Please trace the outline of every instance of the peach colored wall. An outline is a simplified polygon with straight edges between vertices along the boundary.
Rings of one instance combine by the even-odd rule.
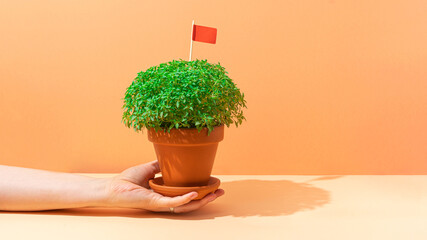
[[[126,88],[140,70],[174,59],[188,59],[190,27],[192,18],[199,24],[218,28],[217,45],[194,43],[194,58],[207,59],[211,62],[221,62],[247,97],[249,109],[245,112],[248,120],[241,128],[227,128],[225,140],[220,144],[213,174],[427,174],[427,3],[423,1],[395,1],[385,0],[339,1],[335,0],[313,1],[195,1],[40,1],[11,1],[0,2],[0,164],[4,164],[76,172],[115,172],[136,164],[149,161],[155,158],[154,150],[144,134],[136,134],[121,123],[122,99]]]

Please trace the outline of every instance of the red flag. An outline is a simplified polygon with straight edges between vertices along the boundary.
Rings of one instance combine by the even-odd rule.
[[[216,43],[217,29],[215,28],[208,27],[196,25],[194,25],[193,28],[193,33],[192,40],[202,42],[214,44]]]

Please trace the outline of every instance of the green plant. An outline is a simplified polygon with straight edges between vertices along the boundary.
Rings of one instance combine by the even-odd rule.
[[[140,72],[128,88],[125,94],[122,119],[126,126],[134,128],[137,132],[145,128],[165,129],[169,131],[173,128],[197,128],[200,132],[205,126],[211,132],[215,126],[224,124],[228,127],[232,122],[237,126],[245,120],[242,109],[247,107],[244,95],[228,76],[225,68],[219,64],[211,64],[204,60],[187,61],[181,60],[174,60],[167,63],[163,63]]]

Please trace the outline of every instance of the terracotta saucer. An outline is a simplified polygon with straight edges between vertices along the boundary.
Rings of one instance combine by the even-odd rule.
[[[209,184],[205,186],[187,187],[179,187],[165,186],[162,177],[159,177],[149,180],[149,186],[156,192],[165,196],[173,197],[178,196],[194,191],[198,192],[198,197],[193,200],[198,200],[202,198],[208,194],[215,191],[219,187],[220,183],[219,179],[214,177],[210,177],[210,179],[208,183]]]

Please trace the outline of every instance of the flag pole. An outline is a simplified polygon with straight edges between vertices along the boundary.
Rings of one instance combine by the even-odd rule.
[[[190,51],[189,57],[189,61],[193,60],[192,59],[192,55],[193,41],[193,36],[194,24],[194,20],[192,21],[191,36]]]

